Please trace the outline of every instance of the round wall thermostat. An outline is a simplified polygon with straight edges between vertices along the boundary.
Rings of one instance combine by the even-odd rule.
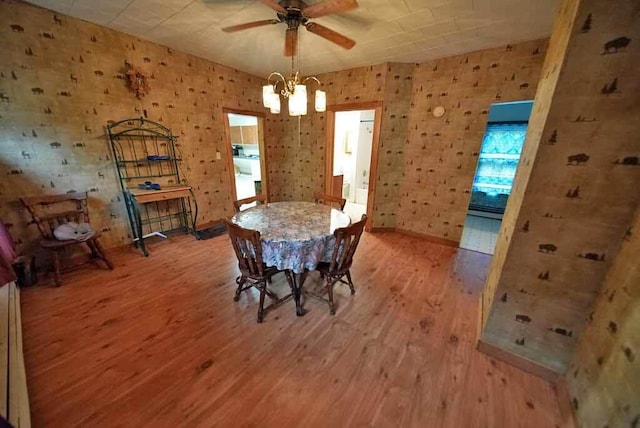
[[[433,109],[433,116],[437,118],[439,118],[443,116],[445,112],[445,108],[441,106],[438,106]]]

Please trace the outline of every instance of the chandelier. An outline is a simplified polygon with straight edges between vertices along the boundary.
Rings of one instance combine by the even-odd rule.
[[[307,88],[306,83],[310,81],[316,82],[319,87],[321,84],[319,79],[314,76],[310,76],[303,79],[300,76],[300,72],[295,69],[295,51],[293,52],[291,64],[291,73],[288,78],[278,72],[272,72],[267,79],[267,85],[263,85],[263,104],[265,108],[269,108],[272,114],[279,114],[281,110],[280,94],[288,101],[288,107],[290,116],[299,116],[307,114]],[[319,89],[315,90],[315,112],[326,112],[326,92]]]

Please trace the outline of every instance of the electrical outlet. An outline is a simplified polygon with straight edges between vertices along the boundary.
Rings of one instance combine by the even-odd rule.
[[[217,151],[216,154],[216,158],[217,160],[221,160],[221,155],[220,151]]]

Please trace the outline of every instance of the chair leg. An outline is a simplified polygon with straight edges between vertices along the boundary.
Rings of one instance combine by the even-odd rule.
[[[110,261],[106,256],[106,254],[103,248],[97,239],[93,239],[92,241],[94,246],[97,251],[99,256],[104,262],[107,266],[109,270],[113,270],[113,265]]]
[[[60,271],[60,266],[59,251],[57,250],[53,250],[53,264],[54,282],[56,286],[57,287],[61,286]]]
[[[96,248],[92,241],[93,240],[89,240],[85,242],[89,248],[91,252],[91,258],[94,259],[99,259],[100,257]]]
[[[235,293],[234,300],[235,302],[239,301],[241,292],[242,292],[243,286],[246,281],[246,279],[243,275],[236,278],[236,282],[238,286]]]
[[[333,287],[334,283],[329,275],[328,277],[327,275],[327,289],[330,312],[331,315],[335,315],[336,312],[333,297]]]
[[[354,285],[351,278],[350,272],[351,271],[347,270],[346,275],[348,280],[348,284],[351,292],[351,296],[355,294],[355,290]]]
[[[262,323],[264,314],[264,303],[266,292],[266,281],[261,283],[260,294],[260,300],[259,304],[257,321],[258,323]]]

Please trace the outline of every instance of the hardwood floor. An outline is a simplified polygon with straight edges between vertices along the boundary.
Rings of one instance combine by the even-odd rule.
[[[337,316],[330,316],[328,306],[311,299],[305,301],[306,316],[296,318],[293,300],[266,315],[264,324],[256,324],[257,291],[245,292],[238,303],[233,302],[237,266],[227,235],[200,242],[183,235],[150,245],[149,259],[132,250],[109,254],[116,270],[83,269],[66,275],[60,289],[44,284],[23,291],[24,350],[34,426],[212,426],[309,427],[318,426],[443,427],[552,427],[562,424],[555,389],[545,382],[476,351],[474,343],[480,292],[490,257],[392,233],[364,234],[352,271],[357,293],[351,297],[347,286],[336,286]],[[275,287],[285,287],[284,274],[274,278]],[[307,286],[319,281],[315,273],[309,276]]]

